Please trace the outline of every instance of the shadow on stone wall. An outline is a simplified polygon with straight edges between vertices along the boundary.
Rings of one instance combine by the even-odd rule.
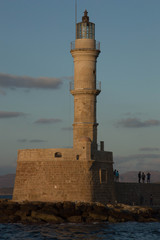
[[[116,200],[118,203],[122,203],[132,205],[148,205],[146,206],[153,205],[160,205],[160,184],[148,183],[149,184],[145,183],[114,183],[116,196]]]

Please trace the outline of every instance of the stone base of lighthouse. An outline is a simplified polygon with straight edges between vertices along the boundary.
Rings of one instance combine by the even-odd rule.
[[[36,149],[18,150],[18,156],[17,167],[13,198],[14,201],[45,201],[49,202],[54,201],[71,201],[94,202],[102,202],[100,203],[114,202],[115,200],[113,176],[113,167],[112,152],[98,151],[94,152],[94,159],[91,158],[91,142],[88,137],[81,139],[77,148],[65,149]]]

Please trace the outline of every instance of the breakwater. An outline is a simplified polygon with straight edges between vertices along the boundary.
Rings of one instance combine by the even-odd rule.
[[[75,223],[80,223],[84,222],[88,223],[93,222],[101,222],[105,221],[112,222],[125,222],[129,221],[148,222],[160,222],[160,208],[141,207],[137,206],[130,206],[122,204],[111,205],[111,204],[104,205],[99,203],[69,202],[53,202],[55,203],[47,202],[22,202],[20,203],[9,200],[0,200],[0,223],[64,223],[68,222]]]

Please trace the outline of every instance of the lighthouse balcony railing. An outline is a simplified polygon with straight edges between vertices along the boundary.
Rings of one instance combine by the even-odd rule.
[[[99,80],[96,84],[96,86],[95,90],[97,90],[101,91],[101,83]],[[70,83],[70,91],[75,90],[74,86],[74,82],[72,80]],[[80,90],[84,89],[89,90],[93,90],[93,88],[89,88],[88,86],[83,86],[83,88],[76,88]]]
[[[100,42],[99,41],[95,41],[95,47],[93,49],[101,51],[100,50]],[[72,41],[71,44],[71,50],[75,50],[80,48],[76,48],[75,45],[75,41]],[[82,48],[85,49],[89,49],[87,48]]]

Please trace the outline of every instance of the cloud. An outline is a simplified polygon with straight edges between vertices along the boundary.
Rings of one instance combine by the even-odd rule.
[[[116,126],[118,127],[133,128],[151,127],[154,126],[160,126],[160,121],[158,120],[150,119],[152,120],[141,121],[140,119],[136,118],[126,118],[128,119],[123,119],[118,122],[117,122]]]
[[[72,131],[74,129],[71,127],[63,127],[62,130],[67,131]]]
[[[149,147],[146,147],[138,149],[141,151],[146,151],[150,152],[155,151],[159,151],[160,149],[160,148],[153,148]]]
[[[48,142],[45,140],[38,139],[34,139],[29,141],[31,143],[39,143]]]
[[[14,112],[0,111],[0,118],[14,118],[24,116],[27,114],[20,112]]]
[[[27,142],[27,139],[19,139],[16,141],[23,143]]]
[[[124,116],[127,116],[131,118],[132,116],[132,118],[135,117],[145,115],[145,114],[141,112],[137,112],[133,113],[131,112],[128,112],[124,113]]]
[[[123,162],[137,160],[137,159],[140,160],[150,159],[148,158],[152,159],[156,159],[160,158],[160,154],[132,154],[134,155],[122,156],[117,156],[116,155],[115,160],[122,163]]]
[[[62,77],[62,79],[72,81],[74,80],[74,76],[66,76]]]
[[[6,94],[6,92],[0,89],[0,95],[1,95],[5,96]]]
[[[115,162],[114,168],[118,169],[121,173],[124,172],[128,171],[132,171],[137,170],[135,171],[144,170],[142,171],[149,170],[160,170],[160,164],[159,166],[160,158],[160,154],[132,154],[134,155],[122,156],[115,156],[114,159],[114,164]]]
[[[63,121],[61,119],[51,118],[49,119],[43,118],[39,119],[33,123],[38,124],[52,124],[57,123]]]
[[[26,140],[28,139],[19,139],[16,141],[23,143],[28,143],[26,142],[33,143],[39,143],[48,142],[46,140],[38,139]]]
[[[39,77],[36,78],[28,76],[19,76],[2,73],[0,73],[0,87],[12,89],[17,88],[22,88],[33,89],[31,88],[38,89],[55,89],[59,88],[62,83],[62,79],[60,78]]]

